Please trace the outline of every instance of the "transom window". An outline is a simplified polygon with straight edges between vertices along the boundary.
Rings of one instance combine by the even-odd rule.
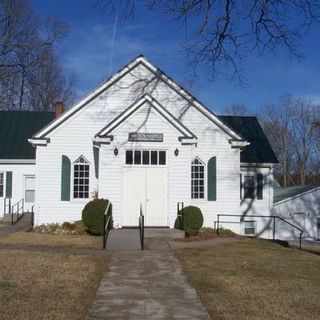
[[[88,161],[82,156],[81,155],[74,163],[74,169],[73,190],[73,196],[76,200],[77,199],[89,198],[89,172],[90,166]]]
[[[202,161],[197,158],[192,161],[191,168],[191,198],[194,199],[203,199],[204,197],[204,165]]]
[[[160,150],[126,150],[125,157],[125,164],[128,165],[166,165],[166,151]]]
[[[3,197],[4,193],[4,173],[1,173],[0,171],[0,197]]]

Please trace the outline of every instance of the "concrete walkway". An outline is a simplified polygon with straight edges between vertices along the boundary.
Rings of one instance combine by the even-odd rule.
[[[302,242],[301,246],[303,250],[308,251],[314,253],[320,254],[320,241],[318,240],[302,240]],[[289,240],[288,242],[291,247],[294,247],[299,248],[299,240]]]
[[[25,214],[16,224],[12,225],[9,223],[8,225],[2,226],[0,228],[0,236],[9,234],[25,228],[31,227],[31,215],[29,214]]]
[[[167,241],[152,241],[153,245],[149,246],[147,240],[146,251],[125,251],[113,252],[109,269],[104,276],[99,287],[95,301],[88,313],[86,319],[127,319],[138,320],[147,319],[168,320],[173,319],[198,320],[211,319],[202,303],[196,291],[188,282],[182,270],[181,266],[174,253],[170,248]]]

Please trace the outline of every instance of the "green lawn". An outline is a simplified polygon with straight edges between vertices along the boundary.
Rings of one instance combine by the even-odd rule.
[[[250,239],[245,239],[236,242],[198,249],[183,249],[176,252],[188,277],[198,291],[213,319],[255,320],[266,319],[286,319],[291,320],[320,319],[320,256],[289,248],[285,248],[277,244],[262,240]]]

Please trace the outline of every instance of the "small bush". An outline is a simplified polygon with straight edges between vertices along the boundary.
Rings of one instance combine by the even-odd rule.
[[[185,231],[188,237],[189,236],[193,236],[198,234],[201,227],[202,227],[203,223],[203,216],[201,211],[198,207],[192,206],[188,206],[183,209],[183,216]]]
[[[74,233],[79,235],[87,233],[86,232],[86,227],[82,221],[80,220],[81,221],[76,221],[74,224]]]
[[[74,230],[74,224],[73,224],[69,222],[63,222],[62,224],[62,228],[66,230]]]
[[[103,234],[104,226],[103,221],[104,223],[104,214],[106,209],[109,202],[109,200],[101,199],[95,199],[87,203],[82,212],[82,221],[85,226],[86,227],[88,232],[93,235],[101,235]],[[112,220],[112,205],[110,204],[108,215],[110,215]]]
[[[65,222],[61,224],[56,223],[44,224],[36,227],[31,231],[43,233],[60,234],[77,235],[81,235],[86,233],[86,228],[82,222],[83,221],[77,221],[73,223],[67,222]]]

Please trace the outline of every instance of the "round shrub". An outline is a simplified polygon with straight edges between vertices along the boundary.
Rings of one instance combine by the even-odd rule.
[[[174,224],[174,228],[176,229],[180,229],[181,231],[182,227],[181,225],[181,221],[180,217],[177,217]]]
[[[109,200],[101,199],[94,199],[86,204],[82,212],[82,221],[85,226],[86,226],[88,232],[93,235],[101,235],[103,234],[104,226],[104,214],[106,209],[109,202]],[[110,204],[108,215],[112,215],[112,205]]]
[[[192,236],[197,235],[199,231],[203,224],[203,216],[201,211],[200,208],[193,206],[188,206],[183,209],[183,218],[185,231],[188,236]]]

